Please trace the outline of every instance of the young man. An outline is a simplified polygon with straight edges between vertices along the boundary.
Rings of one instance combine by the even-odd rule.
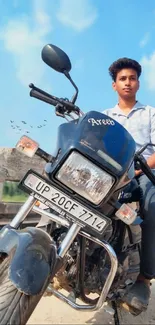
[[[118,104],[113,108],[103,111],[103,112],[117,121],[125,127],[133,137],[136,143],[137,149],[149,142],[155,144],[155,108],[142,104],[136,100],[136,94],[139,88],[139,79],[142,70],[140,64],[134,60],[126,58],[121,58],[113,63],[108,69],[113,81],[112,85],[114,90],[118,95]],[[143,192],[144,207],[142,227],[142,251],[141,258],[140,273],[134,285],[130,289],[123,299],[128,305],[132,306],[140,311],[142,311],[146,309],[148,305],[150,296],[150,280],[155,277],[155,188],[148,178],[140,171],[135,171],[135,175],[138,179]],[[155,174],[155,147],[148,147],[143,154],[148,164]]]

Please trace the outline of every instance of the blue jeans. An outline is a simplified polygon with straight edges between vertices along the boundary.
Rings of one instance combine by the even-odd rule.
[[[142,237],[141,258],[141,263],[140,268],[141,274],[146,277],[144,278],[150,279],[155,278],[155,185],[153,185],[146,175],[142,174],[138,179],[138,182],[143,192],[143,222],[141,223],[142,231]],[[153,172],[155,176],[155,171],[153,171]]]

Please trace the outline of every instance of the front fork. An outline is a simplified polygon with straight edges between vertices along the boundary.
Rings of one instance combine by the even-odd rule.
[[[25,219],[28,214],[33,208],[37,200],[31,195],[30,195],[26,201],[19,210],[15,217],[13,219],[10,224],[10,226],[16,229],[19,227],[19,226]],[[58,249],[58,253],[57,251],[59,257],[63,258],[71,245],[75,238],[79,232],[81,228],[81,226],[75,223],[69,228],[69,229],[64,239]]]
[[[26,201],[21,207],[14,218],[13,219],[10,224],[10,226],[16,229],[20,226],[20,225],[25,219],[29,212],[31,211],[37,200],[31,195],[30,195]]]
[[[37,200],[32,196],[30,195],[26,202],[23,205],[12,221],[11,220],[10,226],[17,229],[22,222],[23,222],[27,215],[32,209],[38,213],[40,209],[40,214],[48,217],[55,222],[56,222],[69,228],[67,233],[64,239],[61,243],[57,251],[57,256],[61,259],[64,257],[74,240],[78,233],[88,239],[96,243],[106,250],[110,258],[111,264],[111,268],[101,292],[101,294],[96,304],[94,305],[79,305],[74,302],[70,299],[57,291],[53,287],[51,290],[54,295],[68,304],[75,309],[83,311],[96,310],[100,309],[105,301],[117,271],[118,263],[117,257],[112,247],[106,242],[90,235],[82,230],[80,224],[74,223],[70,226],[69,222],[66,220],[51,213],[45,211],[34,206]]]

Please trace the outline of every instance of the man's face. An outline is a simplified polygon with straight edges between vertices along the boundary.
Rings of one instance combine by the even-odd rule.
[[[139,82],[136,71],[132,69],[123,69],[117,73],[116,81],[114,82],[113,83],[113,88],[116,92],[117,91],[119,96],[125,99],[132,98],[134,97],[139,88]]]

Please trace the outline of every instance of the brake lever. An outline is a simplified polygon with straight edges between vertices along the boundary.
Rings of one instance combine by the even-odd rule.
[[[57,116],[65,118],[65,109],[63,105],[59,104],[57,104],[55,108],[55,113]]]
[[[148,146],[155,147],[155,144],[151,143],[147,143],[141,147],[141,148],[135,153],[139,155],[140,154],[145,151],[145,150]]]

